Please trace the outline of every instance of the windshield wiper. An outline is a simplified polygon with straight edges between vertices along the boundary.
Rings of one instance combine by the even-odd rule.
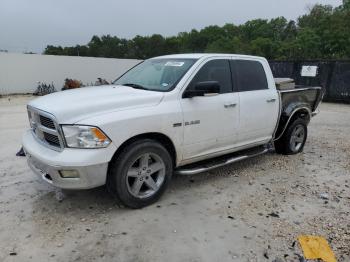
[[[127,83],[122,85],[127,86],[137,89],[146,90],[150,90],[146,88],[141,85],[132,83]]]

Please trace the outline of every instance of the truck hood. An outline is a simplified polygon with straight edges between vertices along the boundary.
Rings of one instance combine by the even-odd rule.
[[[72,124],[90,117],[109,112],[146,107],[158,105],[163,97],[164,93],[160,92],[141,90],[125,86],[118,86],[108,85],[110,86],[87,87],[59,92],[51,94],[32,100],[28,105],[30,106],[54,115],[60,124]]]

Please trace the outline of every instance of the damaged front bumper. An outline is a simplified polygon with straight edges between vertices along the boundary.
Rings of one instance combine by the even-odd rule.
[[[32,171],[47,182],[57,187],[64,189],[88,189],[104,185],[106,182],[108,164],[116,149],[112,143],[108,148],[94,149],[82,149],[66,148],[60,152],[50,149],[35,139],[31,131],[27,131],[23,137],[23,148],[26,154],[28,164]],[[71,174],[68,176],[64,175],[66,174]]]

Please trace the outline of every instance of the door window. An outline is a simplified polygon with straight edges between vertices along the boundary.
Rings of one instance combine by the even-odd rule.
[[[268,89],[268,85],[265,71],[261,63],[257,61],[245,60],[231,60],[232,70],[236,77],[233,77],[233,79],[236,79],[237,87],[240,92]]]
[[[188,87],[188,90],[192,90],[194,89],[194,85],[199,82],[212,81],[218,81],[220,86],[220,92],[221,94],[225,93],[229,93],[232,92],[232,88],[231,73],[229,62],[230,61],[222,59],[218,59],[216,60],[212,60],[208,62],[200,69],[192,80]]]

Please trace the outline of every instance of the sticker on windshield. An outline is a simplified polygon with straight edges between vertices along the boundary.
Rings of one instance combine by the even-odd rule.
[[[170,61],[166,63],[165,66],[168,66],[181,67],[184,65],[184,62],[172,61]]]
[[[162,83],[163,88],[164,87],[166,87],[170,84],[166,83]]]

